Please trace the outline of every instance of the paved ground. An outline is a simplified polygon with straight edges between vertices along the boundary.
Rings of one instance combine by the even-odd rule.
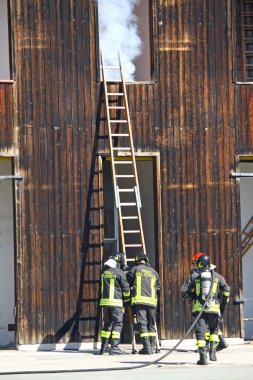
[[[218,353],[218,362],[210,362],[208,366],[196,366],[198,355],[195,351],[195,345],[183,345],[169,355],[158,363],[149,365],[145,367],[137,369],[126,369],[128,368],[148,364],[163,355],[167,352],[165,347],[162,348],[161,353],[148,356],[138,355],[132,355],[130,346],[124,346],[129,355],[120,356],[98,355],[98,350],[83,350],[75,351],[65,350],[41,351],[0,350],[0,380],[10,380],[14,379],[23,380],[39,380],[43,379],[52,380],[77,380],[85,378],[85,380],[94,379],[98,380],[110,378],[112,380],[120,377],[122,380],[131,378],[131,380],[140,380],[140,377],[145,376],[145,380],[152,379],[164,379],[173,378],[192,380],[202,376],[206,380],[217,378],[224,380],[253,380],[253,344],[232,344],[226,349]],[[173,345],[167,347],[170,349]]]

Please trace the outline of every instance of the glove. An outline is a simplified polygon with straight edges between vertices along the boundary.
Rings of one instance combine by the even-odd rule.
[[[130,268],[129,266],[125,265],[122,266],[122,271],[124,272],[128,272]]]
[[[218,316],[218,321],[219,323],[223,323],[223,317],[222,316]]]

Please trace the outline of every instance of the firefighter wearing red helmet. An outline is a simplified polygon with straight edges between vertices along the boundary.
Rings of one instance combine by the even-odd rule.
[[[184,283],[181,290],[183,298],[190,297],[194,292],[194,302],[192,310],[193,316],[196,316],[201,310],[209,294],[211,295],[207,304],[196,324],[196,332],[197,344],[200,358],[196,364],[203,365],[207,365],[207,353],[209,349],[209,357],[211,361],[217,361],[216,353],[219,340],[218,332],[219,330],[219,323],[229,302],[230,288],[223,276],[222,276],[214,270],[215,266],[211,264],[210,257],[205,254],[199,256],[196,263],[197,269],[191,273],[188,279]],[[206,332],[210,331],[210,348],[206,340]]]
[[[139,354],[150,354],[154,353],[156,338],[156,317],[157,299],[160,288],[159,274],[150,266],[148,258],[145,253],[138,253],[135,259],[135,266],[128,271],[127,276],[132,292],[131,297],[131,303],[136,315],[139,332],[143,347],[139,352]]]
[[[224,349],[228,347],[228,345],[225,339],[221,330],[219,328],[218,334],[219,338],[219,342],[217,347],[216,350],[219,351]],[[192,258],[192,265],[194,266],[191,272],[191,274],[195,271],[197,271],[197,261],[200,256],[205,255],[207,255],[203,252],[199,252],[195,254],[194,254]],[[210,337],[210,333],[208,330],[205,335],[208,346],[209,344]],[[211,269],[215,269],[215,268],[214,264],[211,268]],[[190,297],[194,298],[194,294]]]
[[[104,264],[103,271],[101,275],[101,291],[100,306],[103,307],[103,328],[101,332],[101,347],[100,354],[107,352],[111,355],[119,355],[126,353],[118,347],[120,341],[120,337],[123,324],[123,306],[128,303],[130,303],[130,289],[126,278],[126,274],[122,271],[121,267],[124,261],[122,252],[114,252]],[[111,348],[109,348],[109,338],[111,341]]]

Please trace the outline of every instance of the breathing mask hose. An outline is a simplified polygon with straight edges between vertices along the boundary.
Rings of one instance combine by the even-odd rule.
[[[163,359],[171,354],[182,342],[190,333],[192,331],[209,301],[211,297],[212,292],[213,280],[213,271],[211,271],[212,275],[212,280],[209,292],[207,297],[203,305],[196,318],[190,327],[181,339],[170,349],[163,355],[152,361],[140,365],[136,365],[125,367],[115,367],[99,368],[77,369],[55,370],[48,370],[26,371],[0,372],[0,376],[3,375],[10,375],[31,374],[35,374],[58,373],[74,373],[95,372],[112,371],[129,370],[138,369],[142,368],[159,363]]]

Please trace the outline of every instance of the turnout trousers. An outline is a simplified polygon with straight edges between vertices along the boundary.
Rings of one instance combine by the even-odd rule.
[[[103,328],[101,332],[101,337],[109,339],[110,337],[113,339],[120,339],[120,336],[123,324],[123,308],[119,307],[111,307],[103,306]]]
[[[134,312],[135,312],[139,330],[140,336],[140,337],[151,336],[156,336],[156,308],[146,305],[135,305],[134,308]]]
[[[219,342],[218,332],[219,330],[218,319],[218,315],[214,313],[210,313],[202,312],[201,316],[197,322],[196,325],[196,334],[197,344],[199,348],[205,346],[206,344],[206,332],[210,331],[210,342]]]

